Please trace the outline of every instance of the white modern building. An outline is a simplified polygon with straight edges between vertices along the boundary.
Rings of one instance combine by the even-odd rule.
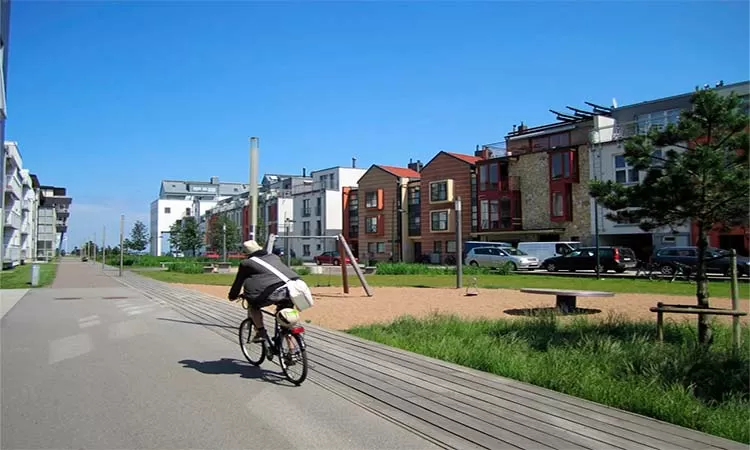
[[[669,97],[613,108],[610,117],[596,116],[590,138],[591,159],[589,158],[590,179],[609,180],[624,184],[635,184],[644,179],[646,173],[637,171],[628,165],[624,157],[624,140],[636,134],[646,134],[651,127],[665,128],[668,124],[678,122],[682,111],[690,108],[692,92]],[[692,242],[690,224],[672,229],[661,229],[645,233],[636,223],[617,223],[606,218],[608,210],[592,207],[592,234],[596,233],[596,222],[595,211],[598,210],[598,229],[601,245],[622,245],[632,247],[641,258],[648,256],[656,249],[666,246],[688,246]],[[750,98],[750,83],[744,82],[727,85],[719,84],[715,87],[719,93],[727,95],[731,92],[735,92],[746,99]],[[680,147],[675,147],[675,151],[681,151]],[[657,153],[656,158],[662,156]]]
[[[342,208],[342,188],[356,186],[366,169],[343,167],[336,167],[329,168],[310,172],[310,180],[292,189],[293,223],[297,225],[289,234],[299,236],[312,236],[308,238],[295,238],[289,239],[289,247],[295,256],[309,262],[315,256],[323,252],[337,250],[335,239],[317,238],[313,236],[335,236],[341,233],[343,225]],[[281,229],[279,234],[283,239],[286,229]]]
[[[24,190],[22,178],[22,159],[16,142],[4,142],[3,150],[4,169],[2,183],[4,189],[3,216],[3,253],[2,258],[3,268],[12,268],[22,263],[21,250],[22,239],[21,232],[23,221],[23,208]]]
[[[151,203],[150,212],[150,254],[155,255],[163,255],[171,252],[169,241],[169,231],[174,223],[186,216],[194,216],[198,221],[205,211],[216,205],[218,201],[240,194],[247,191],[247,184],[231,182],[220,182],[218,177],[211,177],[210,181],[196,181],[162,180],[160,190],[159,197]]]

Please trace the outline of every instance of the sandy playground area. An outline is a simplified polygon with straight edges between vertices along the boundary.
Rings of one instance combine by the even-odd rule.
[[[465,296],[465,289],[392,287],[372,287],[373,297],[367,297],[362,287],[352,287],[349,294],[344,294],[342,287],[311,287],[315,300],[315,306],[303,312],[302,317],[314,324],[333,329],[344,330],[359,325],[388,322],[402,315],[421,317],[429,315],[434,312],[454,314],[467,318],[518,318],[505,311],[527,308],[549,308],[555,305],[555,296],[522,293],[516,290],[504,289],[479,289],[478,296]],[[594,320],[606,319],[611,313],[624,315],[636,320],[641,319],[655,321],[656,314],[649,311],[659,301],[670,304],[695,304],[695,297],[648,294],[615,293],[615,297],[601,298],[578,298],[578,308],[594,309],[602,311],[582,316]],[[228,286],[180,284],[180,286],[212,295],[219,301],[227,302]],[[697,321],[696,316],[691,314],[685,315],[667,314],[664,321]],[[711,298],[711,307],[730,308],[732,303],[727,298]],[[731,323],[731,318],[726,316],[713,316],[722,322]],[[748,301],[741,301],[741,310],[748,311]],[[746,324],[749,318],[745,316],[741,320]],[[581,317],[581,315],[571,315],[566,317]],[[242,307],[235,301],[236,308]]]

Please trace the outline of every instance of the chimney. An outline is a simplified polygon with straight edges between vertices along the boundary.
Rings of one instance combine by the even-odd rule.
[[[352,168],[356,168],[356,158],[354,157],[352,157]]]
[[[518,132],[519,134],[525,132],[528,128],[522,121],[521,123],[518,127]]]
[[[490,159],[490,151],[488,147],[486,146],[485,145],[482,149],[481,153],[481,157],[483,160],[487,160]]]
[[[214,176],[210,178],[210,184],[217,185],[215,184],[219,184],[219,178],[215,176]]]
[[[304,166],[302,169],[302,177],[306,177],[306,169]]]

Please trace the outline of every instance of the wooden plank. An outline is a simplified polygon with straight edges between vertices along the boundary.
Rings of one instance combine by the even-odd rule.
[[[567,430],[570,434],[595,439],[615,447],[622,448],[661,449],[671,447],[668,443],[652,440],[651,445],[647,445],[642,442],[644,438],[639,434],[626,431],[614,434],[609,426],[583,416],[575,417],[565,410],[556,411],[534,403],[502,398],[492,398],[468,387],[453,384],[437,377],[420,373],[415,375],[423,379],[424,383],[446,388],[446,392],[438,392],[434,395],[441,395],[461,401],[465,405],[488,412],[494,409],[497,417],[506,417],[512,415],[523,421],[523,425],[529,427],[536,423],[539,430],[552,434],[558,434],[560,430]],[[379,363],[372,363],[371,367],[376,368]],[[380,362],[386,368],[386,362]],[[673,448],[686,448],[674,446]]]
[[[566,397],[567,402],[561,402],[556,399],[519,389],[515,387],[502,384],[494,386],[488,386],[482,383],[477,384],[476,380],[455,371],[435,371],[433,367],[425,366],[414,360],[375,353],[375,356],[384,359],[377,364],[389,361],[400,367],[408,367],[418,372],[421,377],[439,376],[451,386],[469,387],[481,393],[480,398],[487,399],[498,396],[498,390],[503,394],[502,399],[511,399],[519,404],[527,404],[531,402],[544,404],[539,409],[547,412],[552,408],[565,412],[565,417],[574,412],[578,417],[588,420],[592,418],[621,429],[625,429],[656,438],[663,442],[679,441],[685,448],[693,448],[704,449],[708,445],[712,445],[716,448],[736,448],[738,443],[696,431],[641,416],[635,416],[646,420],[646,427],[631,421],[630,413],[607,407],[600,407],[605,409],[605,414],[597,414],[583,408],[577,403],[578,398],[555,393]],[[360,355],[374,351],[366,346],[356,346],[337,340],[338,343],[346,347],[341,353],[354,352]],[[652,426],[659,423],[665,425],[656,429]],[[534,386],[535,390],[554,392]],[[602,406],[592,402],[593,405]]]
[[[433,402],[451,409],[448,417],[470,426],[460,419],[461,414],[465,414],[488,424],[531,439],[552,448],[568,449],[573,448],[605,449],[634,448],[633,443],[625,441],[626,446],[617,447],[609,444],[576,434],[570,431],[552,426],[539,420],[530,420],[524,423],[523,416],[510,409],[496,408],[496,411],[489,411],[485,408],[476,407],[465,401],[465,396],[451,391],[439,392],[430,389],[431,385],[428,381],[413,380],[407,381],[380,372],[381,376],[391,385],[415,395],[408,398],[408,400],[434,412]],[[311,353],[317,359],[323,359],[335,364],[339,358],[333,352],[323,357],[317,349]],[[338,364],[357,370],[356,362],[349,364],[342,364],[339,360]],[[367,373],[367,369],[359,368],[358,372]],[[588,433],[592,431],[581,427],[581,431]],[[484,429],[485,433],[491,431]],[[378,375],[370,375],[376,378]]]

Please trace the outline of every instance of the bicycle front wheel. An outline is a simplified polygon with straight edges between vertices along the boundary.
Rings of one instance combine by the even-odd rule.
[[[288,334],[281,338],[280,347],[280,355],[279,360],[282,371],[287,379],[294,384],[298,386],[306,379],[308,368],[308,364],[305,345],[302,335]]]
[[[264,360],[266,356],[266,346],[260,342],[252,342],[253,334],[255,328],[251,319],[247,318],[240,325],[238,334],[240,346],[243,354],[248,362],[253,365],[256,366],[260,365]]]

